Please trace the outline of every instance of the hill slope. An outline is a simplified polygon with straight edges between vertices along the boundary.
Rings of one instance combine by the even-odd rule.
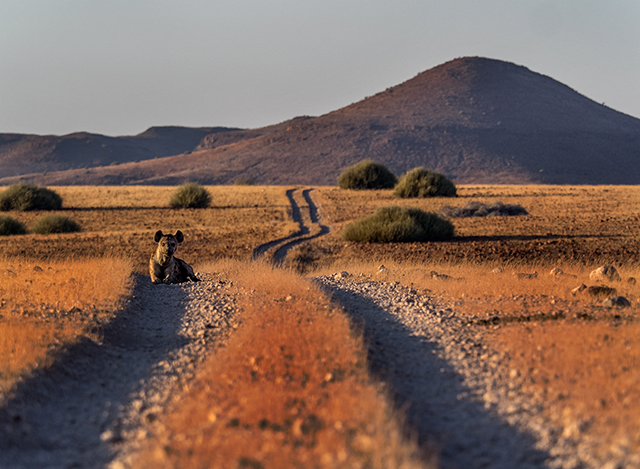
[[[144,132],[135,136],[113,137],[82,132],[61,136],[47,136],[16,134],[0,134],[0,178],[24,174],[26,166],[30,172],[40,172],[59,171],[68,169],[104,166],[173,155],[193,150],[206,135],[237,130],[222,127],[196,128],[174,127],[151,127]]]
[[[398,174],[417,166],[425,166],[445,174],[458,183],[637,184],[640,180],[640,120],[596,103],[553,79],[512,63],[483,58],[469,57],[451,61],[422,73],[410,80],[351,105],[319,117],[303,117],[262,129],[220,132],[203,138],[193,153],[111,167],[32,176],[28,179],[48,184],[115,183],[171,184],[189,180],[209,184],[229,183],[239,178],[247,178],[261,184],[334,184],[343,169],[364,158],[380,161]]]

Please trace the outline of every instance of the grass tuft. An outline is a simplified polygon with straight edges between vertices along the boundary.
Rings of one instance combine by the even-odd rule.
[[[346,241],[383,243],[396,242],[421,242],[450,240],[454,235],[454,227],[450,222],[441,218],[436,214],[425,212],[417,208],[392,206],[379,208],[373,215],[347,225],[344,229],[342,235]]]
[[[62,199],[59,194],[49,189],[38,186],[34,184],[26,184],[21,183],[7,187],[5,191],[0,194],[0,211],[21,211],[44,210],[58,210],[62,208]]]
[[[70,233],[82,231],[80,225],[76,222],[68,217],[59,215],[50,215],[41,218],[32,226],[32,231],[37,234],[47,234]]]
[[[171,207],[176,208],[206,208],[210,206],[211,202],[211,195],[205,188],[198,184],[194,183],[186,183],[181,186],[175,191],[170,200]]]
[[[0,236],[15,235],[20,235],[26,233],[26,228],[24,224],[8,216],[0,216]]]
[[[478,217],[509,216],[513,216],[528,215],[528,211],[519,204],[505,204],[499,201],[488,203],[484,203],[477,201],[470,201],[463,207],[443,206],[439,213],[444,217],[453,218]]]

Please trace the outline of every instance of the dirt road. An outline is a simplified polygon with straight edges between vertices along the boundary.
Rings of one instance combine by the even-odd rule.
[[[311,195],[314,189],[307,188],[303,189],[298,188],[288,190],[286,194],[291,205],[290,213],[293,221],[299,225],[298,231],[290,236],[267,242],[256,247],[253,252],[253,260],[262,258],[269,259],[277,265],[281,265],[290,249],[301,243],[312,240],[329,233],[329,227],[321,224],[319,218],[318,208]]]
[[[192,376],[198,363],[204,358],[206,350],[222,344],[235,323],[235,298],[227,293],[227,283],[205,275],[202,282],[177,285],[153,285],[148,276],[136,275],[133,295],[126,307],[105,327],[102,341],[96,342],[86,339],[66,350],[51,368],[37,373],[19,385],[14,396],[0,411],[0,468],[93,468],[104,467],[117,457],[122,458],[143,438],[161,410]]]

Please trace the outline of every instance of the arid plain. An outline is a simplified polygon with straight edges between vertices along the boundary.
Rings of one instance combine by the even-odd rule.
[[[640,450],[640,327],[638,320],[640,286],[629,278],[640,279],[639,253],[640,231],[640,188],[629,186],[460,186],[457,198],[396,200],[390,191],[346,191],[331,187],[309,187],[319,212],[321,223],[329,227],[329,233],[290,248],[282,266],[291,268],[291,274],[307,277],[345,271],[355,279],[394,282],[415,289],[419,294],[449,304],[468,319],[468,327],[483,330],[484,345],[508,358],[500,366],[523,382],[522,391],[545,401],[548,414],[573,438],[590,438],[602,454],[621,447],[632,453]],[[5,238],[3,272],[7,278],[26,265],[30,273],[39,264],[68,262],[106,256],[125,259],[124,267],[146,275],[148,259],[154,248],[153,235],[157,229],[168,231],[182,230],[186,239],[177,254],[198,269],[207,266],[210,270],[228,258],[250,263],[255,248],[268,241],[292,236],[299,230],[287,193],[300,187],[270,186],[209,186],[213,203],[208,209],[170,209],[167,204],[174,187],[54,187],[64,200],[63,214],[79,222],[83,232],[60,235],[19,235]],[[432,243],[360,244],[344,242],[339,235],[343,226],[386,205],[409,205],[437,213],[445,205],[463,206],[472,200],[522,205],[529,213],[525,216],[452,219],[457,234],[452,241]],[[614,265],[622,279],[607,284],[629,300],[632,306],[618,309],[603,306],[603,298],[572,290],[581,285],[600,285],[589,279],[589,272],[603,265]],[[24,313],[18,305],[3,305],[1,325]],[[41,213],[8,213],[29,226]],[[51,362],[39,357],[26,370]],[[55,322],[55,307],[46,317],[47,323]],[[118,310],[116,299],[101,308]],[[79,329],[85,331],[92,318],[84,318]],[[39,323],[37,314],[29,314],[30,323]],[[3,368],[3,378],[17,372]],[[304,199],[300,198],[298,208],[304,208]],[[20,277],[22,283],[34,279]]]

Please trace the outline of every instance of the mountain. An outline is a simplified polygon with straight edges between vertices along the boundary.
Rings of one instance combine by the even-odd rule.
[[[363,100],[319,117],[300,117],[269,127],[249,130],[227,129],[209,133],[188,153],[115,166],[24,176],[24,180],[53,184],[174,184],[189,180],[207,184],[226,184],[242,178],[261,184],[335,184],[338,175],[347,167],[365,158],[379,161],[398,175],[416,166],[424,166],[445,174],[457,183],[634,184],[640,183],[640,120],[616,111],[583,96],[562,83],[513,63],[478,57],[456,59],[426,71],[407,81]],[[17,178],[4,178],[0,183],[16,182]]]
[[[0,134],[0,178],[24,174],[26,169],[32,173],[40,172],[63,171],[68,169],[106,166],[178,154],[193,150],[207,135],[214,135],[218,132],[229,132],[237,129],[219,127],[197,128],[175,127],[152,127],[137,136],[113,137],[82,132],[61,136],[47,136],[16,134]]]

